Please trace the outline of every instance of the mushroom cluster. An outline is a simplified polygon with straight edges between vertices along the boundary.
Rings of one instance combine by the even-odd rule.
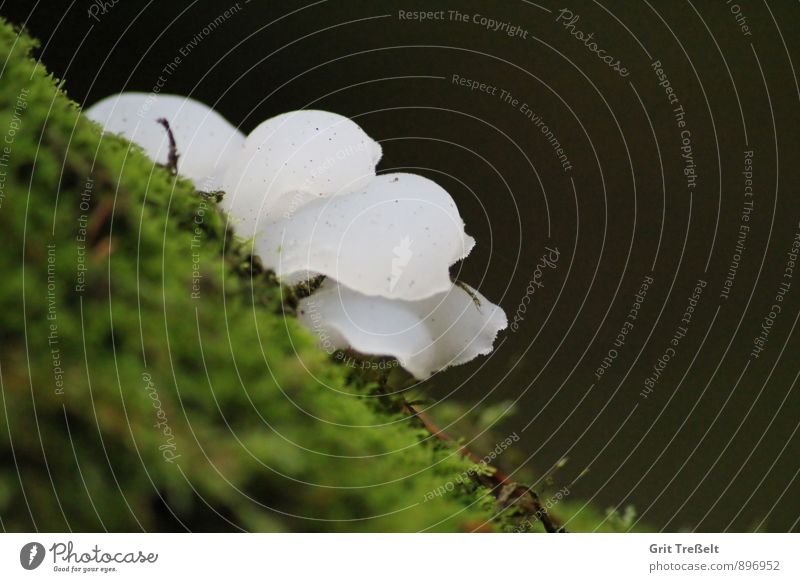
[[[362,354],[392,357],[417,379],[425,379],[436,372],[491,352],[497,333],[508,325],[504,311],[469,286],[451,279],[450,267],[468,255],[476,242],[467,233],[453,198],[443,188],[425,177],[407,173],[375,174],[383,149],[350,119],[327,111],[303,110],[279,115],[258,125],[246,138],[224,118],[201,103],[179,96],[124,93],[105,99],[87,110],[87,115],[109,132],[118,133],[140,145],[151,158],[164,164],[171,148],[165,131],[153,121],[166,118],[180,150],[178,172],[206,191],[221,187],[225,194],[221,202],[239,236],[253,240],[255,252],[285,285],[295,285],[312,280],[323,280],[319,288],[299,302],[300,320],[318,336],[322,348],[331,351],[350,349]]]

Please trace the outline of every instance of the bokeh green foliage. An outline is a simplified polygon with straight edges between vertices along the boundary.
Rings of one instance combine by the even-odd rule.
[[[313,339],[286,310],[282,289],[254,264],[247,244],[233,238],[222,213],[187,182],[176,179],[124,140],[102,135],[30,54],[35,42],[0,21],[0,134],[4,140],[0,221],[2,236],[0,302],[2,345],[0,352],[0,517],[4,530],[79,531],[221,531],[242,529],[265,531],[463,531],[510,528],[507,518],[495,518],[495,501],[486,489],[467,483],[427,501],[425,494],[460,475],[470,466],[454,449],[437,441],[414,420],[376,399],[373,384],[314,347]],[[198,296],[193,297],[193,275],[200,273]],[[85,266],[85,287],[80,289],[80,265]]]

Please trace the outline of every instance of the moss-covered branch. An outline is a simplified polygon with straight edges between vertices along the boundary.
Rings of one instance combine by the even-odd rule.
[[[282,288],[250,258],[248,245],[234,239],[214,201],[153,163],[127,141],[101,135],[40,65],[28,57],[34,42],[0,22],[0,57],[4,63],[0,93],[0,128],[4,141],[0,165],[0,226],[4,248],[0,255],[2,328],[0,423],[0,517],[6,530],[219,530],[388,531],[509,529],[535,515],[521,510],[498,512],[499,487],[484,479],[463,480],[445,495],[428,495],[470,469],[473,463],[455,446],[436,437],[417,416],[382,401],[377,384],[315,348],[313,338],[289,315]]]

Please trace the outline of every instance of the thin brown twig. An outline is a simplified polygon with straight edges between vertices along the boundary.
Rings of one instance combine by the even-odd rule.
[[[167,119],[165,118],[160,118],[155,121],[165,128],[168,137],[169,143],[168,161],[166,167],[173,175],[177,175],[178,165],[178,161],[180,154],[178,153],[176,141],[173,132]]]
[[[513,482],[508,475],[494,467],[492,473],[485,475],[481,474],[480,477],[491,489],[497,499],[508,505],[517,502],[521,507],[529,509],[532,514],[540,520],[546,532],[551,533],[561,533],[567,531],[562,527],[558,526],[539,501],[538,494],[528,487]],[[410,403],[403,399],[403,412],[416,418],[422,423],[423,427],[435,437],[445,442],[453,444],[454,440],[431,421],[427,414],[418,410]],[[458,453],[477,464],[482,464],[483,460],[463,445],[458,448]]]

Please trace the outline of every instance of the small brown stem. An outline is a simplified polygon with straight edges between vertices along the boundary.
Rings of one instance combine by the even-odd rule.
[[[561,533],[567,530],[555,524],[545,507],[541,505],[537,493],[530,488],[513,482],[510,477],[495,467],[491,474],[485,475],[476,475],[477,479],[492,489],[492,493],[501,501],[509,505],[516,502],[522,507],[526,509],[541,522],[546,532],[551,533]],[[453,439],[445,433],[431,421],[427,414],[418,410],[410,403],[403,400],[403,412],[418,419],[426,430],[435,437],[447,443],[454,443]],[[459,453],[476,464],[482,464],[483,460],[464,446],[459,446]]]
[[[177,175],[179,153],[178,153],[176,141],[173,132],[167,119],[165,118],[160,118],[156,121],[166,129],[169,142],[169,146],[168,159],[166,167],[173,175]]]

